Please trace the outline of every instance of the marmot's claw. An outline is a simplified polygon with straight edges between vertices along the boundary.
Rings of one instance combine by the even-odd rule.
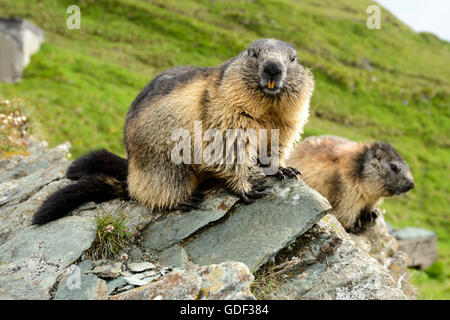
[[[287,167],[290,169],[297,175],[302,175],[302,173],[300,171],[293,167]]]
[[[301,175],[301,172],[295,168],[291,167],[285,167],[287,168],[281,167],[280,167],[275,175],[275,176],[278,180],[282,180],[285,179],[286,175],[289,178],[297,178],[298,175]]]
[[[265,182],[262,178],[261,180],[256,180],[251,182],[252,186],[252,191],[263,191],[270,187],[262,184]]]
[[[239,196],[243,201],[246,204],[250,204],[254,202],[257,199],[264,197],[268,193],[262,192],[260,192],[264,190],[269,186],[260,185],[256,185],[258,186],[253,185],[253,187],[251,191],[245,193],[241,193]]]

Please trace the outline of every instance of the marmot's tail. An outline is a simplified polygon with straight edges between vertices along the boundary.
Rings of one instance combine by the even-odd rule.
[[[127,160],[103,149],[101,150],[92,151],[78,159],[74,160],[68,169],[66,176],[70,179],[77,180],[85,176],[92,175],[103,174],[114,178],[121,181],[127,181],[128,165]]]
[[[85,202],[93,201],[98,203],[118,198],[129,198],[127,188],[127,160],[126,160],[104,150],[92,152],[74,161],[68,170],[67,177],[76,180],[78,180],[58,190],[47,198],[34,215],[32,224],[41,225],[65,216]]]

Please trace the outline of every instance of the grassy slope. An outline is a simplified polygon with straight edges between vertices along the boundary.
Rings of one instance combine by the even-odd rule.
[[[182,64],[216,65],[235,55],[254,39],[268,37],[283,39],[297,45],[300,61],[312,68],[316,79],[316,88],[312,102],[312,116],[304,134],[335,134],[358,140],[385,140],[391,142],[409,164],[416,180],[416,188],[405,197],[387,200],[383,206],[387,211],[387,220],[397,227],[412,225],[433,229],[439,237],[440,261],[427,272],[414,272],[414,282],[420,287],[420,298],[450,298],[450,222],[448,206],[449,183],[450,109],[450,45],[429,34],[416,34],[386,11],[382,10],[382,30],[369,30],[366,26],[366,8],[373,2],[364,0],[246,1],[242,2],[157,0],[153,1],[123,0],[112,1],[100,0],[79,1],[82,15],[82,30],[68,30],[65,26],[65,8],[76,1],[55,1],[5,0],[0,3],[0,16],[16,15],[28,18],[46,31],[46,41],[27,69],[21,84],[0,84],[0,96],[10,99],[20,97],[29,116],[35,120],[35,129],[53,145],[68,140],[72,142],[74,157],[93,148],[104,147],[118,153],[124,153],[121,143],[124,117],[131,101],[149,80],[164,69]],[[373,70],[362,67],[369,60]]]

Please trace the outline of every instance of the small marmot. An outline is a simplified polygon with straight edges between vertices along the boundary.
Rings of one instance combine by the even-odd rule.
[[[198,207],[201,198],[195,193],[199,184],[207,178],[217,178],[225,181],[225,186],[247,204],[262,196],[265,186],[249,181],[250,170],[256,161],[242,163],[226,161],[214,164],[206,163],[174,163],[171,158],[175,142],[170,140],[175,129],[184,129],[195,137],[195,123],[201,122],[202,130],[215,129],[224,134],[230,129],[255,130],[259,136],[261,130],[279,129],[279,170],[274,174],[294,178],[299,174],[296,169],[285,167],[285,162],[295,142],[299,137],[308,118],[309,103],[314,87],[312,73],[298,62],[296,50],[290,43],[272,39],[261,39],[253,42],[240,54],[217,67],[177,67],[164,72],[153,79],[133,101],[127,115],[124,131],[124,141],[127,159],[123,159],[104,150],[92,152],[73,162],[67,173],[67,177],[77,181],[50,195],[34,215],[33,224],[42,224],[66,215],[83,203],[89,201],[103,202],[118,197],[130,198],[151,209],[176,209],[187,210]],[[258,162],[262,158],[258,151]]]
[[[288,165],[296,168],[301,171],[303,180],[310,186],[327,198],[333,208],[332,212],[348,231],[356,233],[365,229],[378,216],[373,209],[382,202],[383,197],[388,197],[405,193],[414,188],[414,180],[409,168],[405,162],[389,143],[383,142],[373,142],[369,143],[355,142],[343,138],[332,136],[317,136],[308,138],[298,144],[287,161]]]

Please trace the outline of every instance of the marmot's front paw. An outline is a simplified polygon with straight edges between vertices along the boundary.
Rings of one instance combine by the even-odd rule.
[[[360,233],[366,230],[369,226],[373,224],[374,222],[378,217],[378,213],[375,211],[363,210],[356,221],[354,227],[353,227],[349,230],[348,231],[352,233]]]
[[[269,187],[270,186],[263,185],[264,181],[265,180],[256,180],[250,183],[252,183],[252,188],[253,189],[248,192],[243,192],[238,194],[239,197],[243,200],[245,204],[249,204],[253,203],[256,199],[262,198],[264,196],[268,194],[264,192],[261,191],[263,191]]]
[[[280,167],[275,175],[275,176],[278,180],[282,180],[285,179],[286,175],[289,178],[297,178],[298,175],[301,175],[301,172],[295,168],[291,167],[285,167],[287,168],[281,167]]]

